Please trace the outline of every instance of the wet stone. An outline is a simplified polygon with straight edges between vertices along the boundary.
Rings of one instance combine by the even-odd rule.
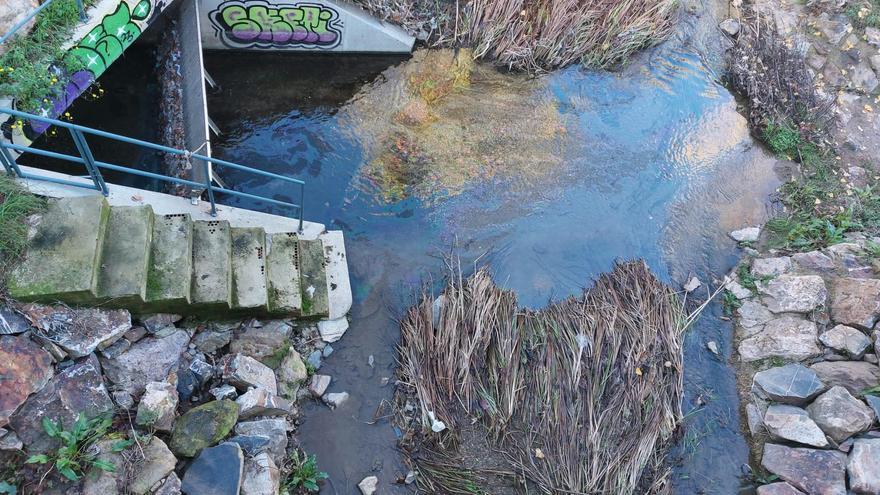
[[[868,330],[872,328],[880,315],[880,280],[874,279],[841,278],[834,281],[832,285],[830,311],[833,322]]]
[[[118,340],[131,328],[131,318],[129,312],[124,310],[84,309],[74,309],[64,306],[48,306],[36,304],[27,304],[22,309],[47,338],[61,347],[74,358],[87,356],[97,349],[104,349]]]
[[[9,423],[9,418],[16,410],[31,394],[43,388],[53,376],[52,357],[44,350],[26,336],[3,335],[0,339],[0,392],[0,427],[4,426]]]
[[[729,236],[734,240],[738,242],[753,242],[757,241],[760,235],[761,231],[760,227],[749,227],[741,229],[730,232]]]
[[[181,356],[185,350],[189,341],[189,334],[182,330],[178,330],[165,338],[147,337],[134,344],[125,352],[115,358],[102,358],[101,363],[107,378],[118,387],[127,391],[136,397],[142,394],[147,383],[155,381],[164,381],[171,371],[176,369]]]
[[[332,381],[332,377],[325,375],[321,375],[317,374],[313,375],[311,381],[309,385],[309,391],[313,397],[318,398],[322,397],[326,391]]]
[[[216,444],[225,438],[234,427],[238,418],[238,407],[235,402],[224,400],[222,401],[213,401],[194,408],[178,418],[175,424],[170,444],[172,451],[176,454],[187,457],[193,457],[206,448]]]
[[[764,446],[762,461],[762,466],[767,470],[801,491],[811,494],[846,495],[845,476],[846,455],[841,452],[803,448],[793,448],[776,444],[769,443]]]
[[[762,300],[769,310],[775,313],[806,313],[823,306],[827,298],[827,292],[824,282],[821,277],[813,275],[798,276],[785,274],[777,277],[767,282],[757,282],[758,290],[762,296]]]
[[[868,429],[873,422],[873,411],[862,402],[854,397],[844,387],[836,386],[821,395],[806,408],[810,416],[825,433],[838,444],[855,434]]]
[[[826,447],[828,443],[823,432],[804,410],[795,406],[775,404],[770,406],[764,415],[764,424],[771,436],[777,439],[784,440],[821,448]]]
[[[189,466],[184,475],[182,483],[182,491],[188,494],[239,495],[241,488],[244,463],[244,458],[240,447],[234,443],[227,442],[217,446],[204,449],[199,455]]]
[[[372,495],[376,493],[378,485],[378,478],[375,476],[368,476],[361,481],[358,485],[358,487],[362,495]]]
[[[774,357],[796,361],[802,360],[819,355],[821,351],[817,344],[817,327],[813,322],[800,318],[789,316],[784,316],[767,323],[762,331],[742,341],[739,347],[739,353],[742,360],[748,362]]]
[[[23,333],[30,329],[30,324],[23,316],[6,305],[0,305],[0,335],[11,335]]]
[[[238,435],[231,438],[227,441],[237,443],[249,458],[263,452],[267,452],[270,446],[270,441],[269,437],[256,435]]]
[[[826,388],[814,371],[800,364],[794,363],[759,372],[753,377],[754,384],[770,399],[777,402],[793,405],[803,405],[819,395]]]
[[[251,387],[255,387],[262,388],[274,394],[277,394],[277,387],[275,375],[271,368],[250,357],[240,354],[226,356],[223,360],[222,365],[222,370],[223,378],[240,390],[244,391]]]
[[[197,393],[199,386],[199,380],[192,371],[187,368],[178,370],[177,377],[177,382],[176,389],[178,394],[179,400],[185,402],[190,401],[193,396]]]
[[[849,473],[850,487],[854,493],[863,494],[876,494],[880,493],[880,438],[872,439],[856,439],[849,457],[847,469]]]
[[[322,363],[322,357],[323,355],[321,350],[316,350],[309,354],[307,359],[307,363],[312,366],[312,368],[316,370],[320,368]]]
[[[329,393],[324,395],[323,399],[326,404],[333,409],[339,407],[349,399],[349,394],[346,392],[341,392],[337,393]]]
[[[819,339],[822,344],[839,352],[844,353],[857,360],[862,358],[871,344],[871,340],[859,330],[843,325],[837,325],[832,329],[820,335]]]
[[[874,364],[863,361],[827,361],[814,364],[810,368],[815,371],[821,381],[827,386],[844,386],[851,394],[858,395],[864,390],[880,385],[880,367]]]

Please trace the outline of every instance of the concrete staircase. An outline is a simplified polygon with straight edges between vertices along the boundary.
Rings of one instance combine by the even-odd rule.
[[[100,194],[52,199],[48,209],[34,228],[25,260],[12,273],[8,284],[11,296],[21,301],[56,302],[128,309],[134,313],[168,312],[217,316],[225,314],[272,315],[314,318],[330,316],[330,292],[337,289],[328,273],[334,263],[345,262],[344,257],[334,256],[334,238],[341,242],[341,234],[306,239],[294,232],[274,232],[269,234],[261,227],[233,227],[228,220],[194,220],[189,213],[156,214],[151,206],[110,205]]]

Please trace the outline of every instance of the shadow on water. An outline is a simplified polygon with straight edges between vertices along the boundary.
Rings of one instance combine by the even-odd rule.
[[[533,307],[579,292],[592,278],[609,269],[615,259],[642,257],[664,281],[677,284],[696,273],[704,282],[730,269],[738,254],[725,232],[764,219],[766,198],[778,183],[772,169],[775,162],[753,145],[733,99],[697,57],[688,51],[656,50],[627,75],[585,72],[574,67],[514,88],[521,93],[515,105],[490,77],[474,79],[467,89],[448,97],[465,107],[494,105],[516,110],[507,115],[510,126],[539,126],[539,106],[552,105],[565,128],[564,137],[546,144],[554,167],[536,174],[521,170],[465,180],[453,192],[418,194],[391,201],[365,172],[384,145],[367,121],[399,103],[393,88],[408,62],[386,58],[209,54],[205,63],[222,87],[209,101],[210,113],[225,134],[213,143],[216,155],[223,158],[307,180],[306,218],[345,231],[354,295],[350,329],[320,371],[333,376],[332,391],[349,391],[352,399],[335,411],[309,403],[298,436],[304,448],[318,456],[320,466],[332,476],[323,493],[355,494],[357,481],[372,473],[380,478],[383,493],[406,490],[389,485],[407,472],[395,447],[396,433],[386,419],[373,420],[378,406],[392,395],[399,316],[425,281],[439,282],[443,275],[443,255],[454,248],[465,266],[488,263],[499,283],[517,291],[521,303]],[[740,467],[748,462],[748,450],[741,433],[734,374],[730,366],[731,330],[715,306],[686,337],[685,412],[689,412],[687,433],[676,449],[675,487],[679,493],[735,493],[743,484]],[[284,199],[295,199],[284,185],[225,172],[224,178],[239,188]],[[438,125],[488,127],[495,133],[494,123],[449,111]],[[704,350],[707,341],[716,340],[724,355],[720,359]],[[507,143],[504,151],[512,155],[527,152]],[[536,109],[524,112],[523,100]]]

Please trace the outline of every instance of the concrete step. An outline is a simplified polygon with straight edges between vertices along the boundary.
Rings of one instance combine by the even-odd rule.
[[[268,288],[268,308],[271,313],[280,314],[299,314],[302,303],[302,297],[300,285],[298,245],[298,237],[293,233],[277,233],[269,235],[266,260],[266,272]]]
[[[220,310],[229,310],[231,306],[232,282],[232,253],[231,232],[229,221],[198,221],[193,223],[193,248],[192,281],[191,302],[203,309]]]
[[[265,260],[266,246],[266,235],[264,230],[260,228],[231,228],[232,254],[231,264],[232,270],[232,305],[234,309],[267,311],[268,298]]]
[[[140,307],[147,301],[146,292],[154,218],[152,210],[148,205],[137,207],[114,207],[110,209],[107,227],[109,235],[105,236],[98,274],[98,284],[97,289],[98,297],[105,300],[114,307]]]
[[[26,259],[13,270],[8,281],[9,292],[12,297],[22,301],[61,301],[74,304],[94,300],[96,293],[98,263],[101,257],[106,226],[110,210],[103,196],[76,197],[52,201],[44,214],[26,253]]]
[[[324,245],[329,301],[328,318],[332,320],[344,317],[352,307],[352,296],[343,231],[329,231],[319,236]]]
[[[193,222],[189,214],[167,214],[165,215],[155,215],[151,243],[151,250],[147,289],[147,303],[150,308],[157,311],[171,312],[187,306],[191,301],[191,273],[193,261]]]
[[[314,240],[299,240],[298,247],[302,299],[301,316],[308,317],[327,316],[329,312],[329,301],[326,268],[326,260],[323,242],[319,239]]]

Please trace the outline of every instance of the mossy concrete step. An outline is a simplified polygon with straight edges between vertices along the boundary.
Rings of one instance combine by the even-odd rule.
[[[302,303],[299,272],[298,237],[293,233],[276,233],[270,235],[268,239],[268,252],[266,258],[266,273],[268,289],[268,308],[271,313],[282,314],[299,314]]]
[[[96,296],[97,272],[103,246],[105,231],[110,209],[103,196],[85,196],[52,201],[42,218],[34,236],[30,241],[25,260],[17,266],[10,275],[7,285],[11,296],[22,301],[62,301],[74,304],[93,300]]]
[[[323,243],[319,238],[315,240],[300,240],[298,244],[299,262],[302,297],[301,315],[305,317],[327,316],[329,312],[329,302],[326,269],[326,260]]]
[[[150,206],[136,206],[134,207],[111,207],[107,225],[107,234],[104,239],[102,256],[98,273],[97,296],[115,307],[139,307],[147,301],[147,284],[154,216]]]
[[[231,228],[232,254],[232,305],[234,309],[267,311],[267,287],[265,263],[266,243],[266,235],[264,230],[260,228]]]
[[[193,244],[192,285],[191,300],[193,304],[198,305],[205,309],[228,310],[231,306],[232,269],[231,264],[231,230],[228,221],[196,221],[193,225]]]
[[[189,214],[170,214],[168,215],[155,215],[152,233],[150,261],[146,291],[148,307],[157,311],[171,312],[191,303],[191,273],[193,261],[193,222]]]

